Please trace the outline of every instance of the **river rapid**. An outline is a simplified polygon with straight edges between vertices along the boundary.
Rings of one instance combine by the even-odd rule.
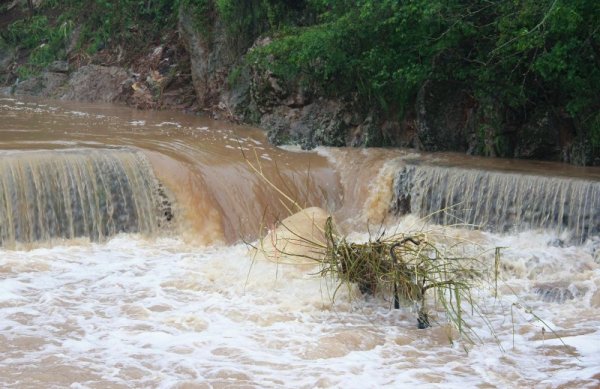
[[[0,99],[0,221],[0,386],[19,388],[104,388],[137,387],[185,388],[240,387],[364,387],[595,388],[600,386],[600,237],[597,231],[600,170],[544,163],[478,159],[449,154],[425,154],[410,150],[320,148],[311,152],[270,146],[261,130],[170,112],[143,112],[108,105]],[[255,256],[249,246],[289,214],[293,201],[303,207],[318,206],[332,213],[342,230],[357,242],[382,232],[432,231],[450,247],[460,241],[468,250],[482,252],[482,261],[493,267],[494,247],[502,247],[498,296],[484,284],[473,292],[485,316],[473,315],[467,320],[479,338],[474,344],[455,335],[441,313],[430,329],[418,330],[412,307],[393,310],[390,301],[362,296],[348,287],[337,290],[337,280],[316,275],[318,268],[268,261]],[[463,177],[463,171],[493,172],[473,183],[458,181],[440,202],[455,201],[457,191],[487,193],[482,197],[469,194],[470,207],[496,210],[483,221],[469,219],[472,213],[457,214],[469,224],[482,224],[484,230],[435,224],[451,220],[422,217],[433,207],[423,186],[440,185],[440,168],[452,170],[443,177]],[[537,194],[521,182],[545,182],[556,179],[562,192]],[[404,167],[416,166],[409,199],[398,194]],[[533,197],[553,219],[519,211]],[[496,181],[503,191],[479,190],[484,184],[491,188]],[[496,230],[484,224],[510,219]],[[151,212],[157,212],[158,223],[147,222]],[[486,208],[496,198],[504,202]],[[523,191],[514,202],[509,195]],[[506,218],[496,209],[508,209]]]

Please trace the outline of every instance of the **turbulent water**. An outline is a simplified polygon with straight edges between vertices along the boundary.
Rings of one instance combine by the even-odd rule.
[[[559,232],[568,231],[579,244],[590,236],[600,233],[600,182],[561,177],[556,177],[431,166],[408,166],[399,172],[395,186],[395,210],[401,214],[414,213],[425,218],[429,215],[432,221],[446,225],[455,224],[468,224],[487,229],[505,232],[541,228],[553,230]]]
[[[16,151],[0,152],[0,243],[5,245],[26,242],[46,241],[56,238],[88,237],[97,240],[123,232],[137,232],[150,234],[160,226],[160,211],[159,186],[148,163],[140,153],[119,149],[70,149],[57,151]]]
[[[0,247],[0,385],[4,387],[399,387],[599,387],[600,379],[600,239],[598,235],[598,170],[539,163],[470,159],[453,155],[428,155],[398,150],[319,149],[315,154],[269,147],[260,131],[173,113],[147,113],[112,107],[0,99],[0,229],[4,247]],[[468,318],[479,339],[474,345],[456,337],[449,343],[450,328],[440,313],[431,329],[418,330],[412,309],[390,310],[390,301],[363,297],[343,288],[334,293],[337,281],[315,275],[317,269],[259,260],[243,241],[253,241],[289,213],[294,201],[303,206],[319,206],[332,212],[345,232],[358,241],[382,232],[431,231],[444,236],[444,245],[467,242],[468,250],[484,251],[482,262],[493,264],[493,247],[503,247],[498,298],[485,286],[473,291],[486,316]],[[454,222],[442,214],[427,223],[418,217],[452,206],[461,210],[461,222],[483,225],[488,232],[459,227],[449,228],[430,223]]]

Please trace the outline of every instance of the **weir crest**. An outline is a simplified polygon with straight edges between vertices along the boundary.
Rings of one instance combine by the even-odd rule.
[[[131,149],[121,148],[117,149],[80,149],[25,151],[0,151],[0,245],[5,246],[19,242],[23,243],[56,239],[67,239],[86,237],[98,241],[122,232],[151,234],[172,220],[171,206],[164,189],[157,181],[148,162],[142,153]]]
[[[537,228],[554,230],[558,232],[569,231],[572,241],[583,242],[589,235],[600,233],[600,182],[577,179],[479,170],[461,168],[424,165],[406,165],[398,173],[395,179],[392,212],[396,214],[412,213],[422,217],[428,217],[432,222],[447,225],[471,225],[491,231],[504,232],[511,232]]]

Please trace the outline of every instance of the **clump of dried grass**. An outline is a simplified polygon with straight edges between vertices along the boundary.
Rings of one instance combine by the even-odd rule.
[[[456,328],[461,335],[469,335],[463,312],[463,302],[470,304],[472,309],[477,309],[476,304],[472,298],[471,289],[487,281],[485,273],[478,270],[481,261],[476,257],[451,256],[431,241],[426,233],[402,234],[379,238],[362,243],[349,242],[347,237],[336,234],[332,219],[329,217],[325,226],[325,235],[327,239],[327,251],[321,262],[321,276],[333,276],[339,279],[339,287],[345,284],[357,284],[362,293],[382,296],[385,300],[392,301],[395,309],[403,305],[413,305],[419,308],[417,320],[419,328],[427,328],[430,324],[428,297],[432,298],[437,305],[442,307],[446,317]]]
[[[500,262],[500,247],[494,248],[493,268],[488,261],[490,250],[473,251],[468,242],[456,242],[455,238],[434,232],[421,231],[379,236],[375,239],[370,235],[367,241],[360,243],[351,241],[347,235],[339,233],[331,216],[327,217],[324,224],[314,222],[314,209],[305,210],[294,200],[271,182],[263,173],[257,158],[257,167],[246,158],[251,168],[271,187],[281,195],[281,202],[289,204],[288,211],[292,217],[300,214],[313,220],[309,234],[302,233],[293,223],[281,223],[279,227],[283,232],[285,243],[266,244],[262,239],[254,249],[268,258],[296,258],[298,262],[319,265],[318,276],[334,278],[338,282],[332,299],[341,287],[357,285],[363,295],[374,295],[392,303],[395,309],[405,306],[417,307],[417,325],[422,329],[430,327],[432,318],[431,309],[457,330],[458,334],[472,344],[481,340],[468,321],[476,316],[482,319],[498,342],[494,329],[473,293],[475,288],[487,287],[497,299]],[[529,310],[531,315],[550,331],[555,333],[543,320]],[[267,235],[276,240],[274,229]],[[512,303],[511,310],[514,306],[519,307],[519,303]],[[449,248],[448,241],[455,241]]]

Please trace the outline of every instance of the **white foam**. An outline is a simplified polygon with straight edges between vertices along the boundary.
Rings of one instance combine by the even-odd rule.
[[[181,128],[183,126],[177,122],[165,121],[154,125],[157,127],[169,126],[169,127],[173,126],[177,128]]]
[[[84,112],[78,111],[67,111],[64,113],[70,114],[74,116],[85,117],[89,116],[89,114]]]
[[[335,305],[330,302],[335,285],[297,267],[252,260],[245,246],[200,248],[188,246],[178,240],[164,239],[150,242],[130,236],[120,236],[104,244],[62,246],[25,251],[0,251],[0,269],[13,269],[1,274],[0,324],[2,322],[0,383],[36,386],[81,386],[116,385],[170,387],[179,383],[268,387],[338,386],[367,387],[418,385],[430,387],[463,387],[487,383],[499,386],[549,386],[589,384],[600,362],[597,346],[600,339],[600,318],[587,304],[543,304],[524,287],[527,305],[561,332],[568,349],[556,340],[539,338],[542,325],[524,308],[513,308],[513,321],[508,314],[513,299],[494,300],[488,292],[477,292],[497,333],[491,334],[482,319],[473,318],[474,328],[486,342],[465,353],[459,341],[454,347],[448,344],[442,325],[426,330],[416,330],[414,315],[410,310],[389,311],[389,306],[376,300],[351,299],[342,287]],[[547,254],[547,261],[556,262],[562,253],[571,259],[575,254],[587,263],[586,248],[535,247],[531,238],[488,235],[489,241],[507,243],[525,252],[507,254],[506,262],[519,261],[537,251]],[[56,365],[68,365],[80,373],[75,375],[40,374]],[[506,273],[506,282],[527,284],[533,281]],[[24,262],[33,271],[6,265]],[[494,342],[495,335],[505,351]],[[515,349],[511,348],[515,328]],[[600,279],[596,268],[592,276]]]

